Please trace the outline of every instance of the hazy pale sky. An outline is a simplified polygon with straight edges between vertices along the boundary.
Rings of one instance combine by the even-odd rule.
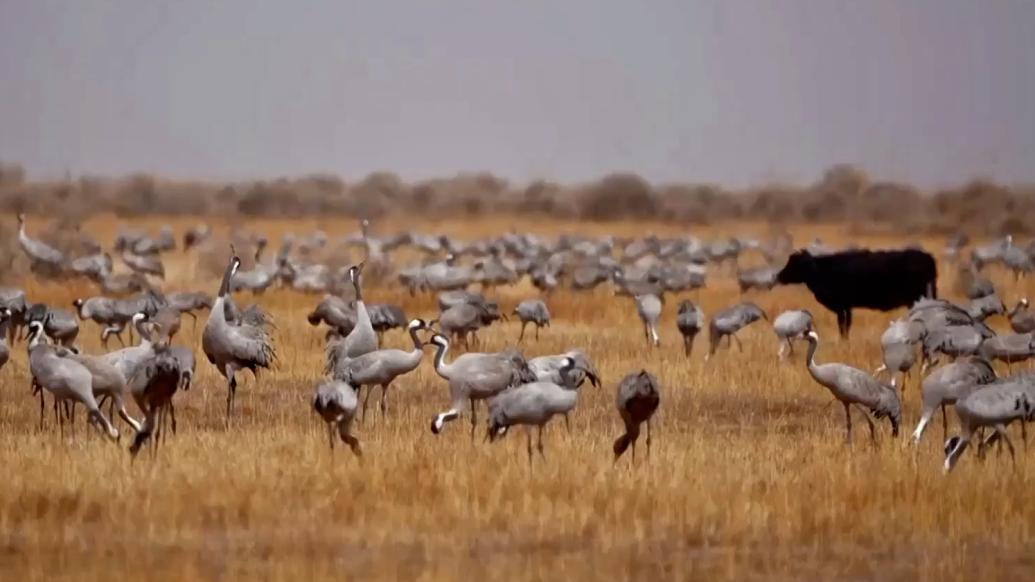
[[[834,162],[857,163],[876,176],[938,186],[982,175],[1008,181],[1035,181],[1035,2],[1027,0],[843,0],[605,1],[601,0],[273,1],[0,0],[0,159],[22,162],[33,175],[121,174],[141,170],[179,177],[238,178],[333,172],[353,181],[375,170],[393,170],[409,180],[485,169],[519,181],[539,177],[578,182],[615,170],[636,171],[653,180],[711,181],[737,186],[772,180],[808,182]]]

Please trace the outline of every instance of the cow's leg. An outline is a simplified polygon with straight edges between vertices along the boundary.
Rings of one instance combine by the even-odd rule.
[[[850,333],[850,329],[852,325],[852,313],[851,309],[846,309],[845,314],[846,312],[846,321],[845,328],[843,336],[846,339],[848,339]]]

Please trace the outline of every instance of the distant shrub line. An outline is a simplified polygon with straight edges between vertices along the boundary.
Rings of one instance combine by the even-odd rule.
[[[448,178],[407,183],[390,172],[376,172],[353,184],[331,175],[224,183],[169,180],[143,173],[119,178],[89,177],[59,182],[31,180],[18,164],[0,164],[0,207],[4,212],[61,213],[63,218],[74,220],[93,213],[111,212],[128,217],[144,215],[241,215],[263,217],[297,217],[332,215],[374,218],[399,213],[449,217],[507,213],[516,214],[543,214],[565,218],[600,221],[639,219],[701,224],[732,220],[756,220],[779,223],[808,222],[847,223],[861,229],[880,229],[916,233],[948,232],[960,229],[973,234],[1035,234],[1035,187],[1010,187],[982,179],[960,186],[927,193],[906,184],[871,180],[863,171],[848,165],[833,166],[816,183],[802,186],[773,184],[737,191],[709,184],[652,184],[634,173],[614,173],[587,184],[567,185],[541,180],[517,186],[489,173],[463,174]]]

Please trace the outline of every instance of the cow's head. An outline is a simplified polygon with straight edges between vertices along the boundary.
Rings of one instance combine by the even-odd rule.
[[[781,284],[801,284],[807,281],[814,269],[814,260],[811,254],[806,250],[800,250],[790,255],[783,269],[777,274],[777,282]]]

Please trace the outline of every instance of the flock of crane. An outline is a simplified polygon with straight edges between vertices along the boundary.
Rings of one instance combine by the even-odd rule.
[[[420,366],[427,346],[433,348],[434,370],[448,383],[449,405],[430,422],[435,435],[466,413],[470,418],[472,439],[477,428],[476,403],[487,402],[487,440],[497,440],[515,426],[526,426],[528,462],[533,463],[533,432],[538,432],[535,447],[544,458],[543,429],[556,416],[570,417],[584,383],[600,384],[593,360],[581,350],[527,359],[516,347],[493,353],[468,352],[450,359],[452,345],[477,346],[479,331],[508,315],[482,293],[526,276],[543,296],[522,301],[512,312],[521,321],[520,344],[530,323],[536,334],[550,325],[549,293],[563,283],[582,291],[610,281],[617,294],[633,298],[647,346],[658,346],[665,294],[704,287],[709,264],[735,268],[739,254],[754,249],[766,259],[768,266],[735,270],[741,291],[773,288],[781,259],[792,249],[788,236],[765,242],[741,239],[706,242],[692,237],[620,239],[565,236],[551,242],[530,234],[509,233],[495,239],[464,243],[446,237],[408,233],[388,238],[373,237],[366,220],[343,244],[362,248],[363,261],[337,270],[312,258],[331,243],[324,233],[287,237],[272,264],[262,262],[266,238],[236,234],[233,248],[254,249],[255,267],[242,271],[242,259],[232,251],[215,298],[203,292],[162,293],[153,282],[165,276],[162,255],[178,246],[172,230],[164,228],[156,239],[132,230],[119,234],[113,248],[130,272],[116,275],[111,254],[87,239],[75,257],[27,234],[24,216],[19,216],[18,242],[37,277],[92,279],[105,294],[76,300],[72,310],[29,302],[21,289],[0,287],[0,367],[8,361],[11,343],[26,330],[33,391],[39,395],[41,428],[46,414],[44,394],[50,394],[61,428],[79,404],[86,408],[88,421],[114,440],[119,438],[115,414],[135,432],[130,452],[135,455],[149,441],[156,452],[161,431],[169,422],[176,431],[174,396],[190,387],[197,368],[192,349],[173,344],[182,316],[208,310],[201,346],[204,357],[227,381],[226,422],[231,422],[239,372],[270,370],[277,360],[271,316],[259,305],[238,306],[232,295],[238,290],[261,293],[276,283],[303,291],[328,293],[308,316],[309,324],[328,326],[326,379],[317,385],[311,407],[326,422],[330,447],[339,439],[360,456],[361,444],[351,430],[358,413],[366,414],[371,394],[380,387],[379,411],[387,415],[391,385]],[[969,302],[961,306],[943,300],[921,299],[880,337],[884,363],[873,374],[842,363],[816,363],[819,339],[809,310],[787,310],[770,321],[778,342],[777,358],[786,359],[798,341],[807,342],[806,370],[844,406],[847,441],[852,442],[852,411],[864,419],[876,444],[876,421],[887,420],[896,436],[902,421],[901,387],[917,363],[923,376],[921,417],[912,437],[918,443],[939,407],[947,438],[946,406],[955,405],[962,433],[946,440],[945,470],[950,471],[975,437],[979,452],[998,440],[1015,454],[1006,426],[1035,419],[1035,376],[1023,372],[999,378],[990,362],[1000,360],[1009,366],[1035,356],[1035,318],[1023,297],[1009,313],[990,281],[980,275],[985,266],[998,261],[1020,275],[1031,270],[1031,250],[1015,246],[1009,237],[971,250],[969,261],[960,261],[968,240],[954,236],[945,253],[960,264],[959,283]],[[699,305],[685,299],[677,306],[676,323],[688,358],[698,334],[708,328],[708,359],[714,356],[723,339],[740,344],[737,332],[769,316],[753,302],[741,302],[706,317]],[[629,374],[618,384],[616,406],[626,430],[614,443],[615,460],[635,445],[645,424],[648,453],[651,445],[651,419],[659,407],[662,388],[656,376],[643,369]],[[365,303],[362,281],[367,271],[392,275],[412,292],[438,291],[440,314],[434,320],[408,319],[398,305]],[[123,347],[98,355],[85,354],[75,346],[81,320],[97,322],[105,349],[113,335]],[[190,229],[183,238],[184,249],[216,245],[209,227]],[[413,349],[383,348],[383,332],[405,327]],[[427,255],[423,263],[394,268],[391,254],[402,247]],[[1006,315],[1015,334],[999,335],[984,323],[989,316]],[[126,400],[133,400],[144,417],[141,423],[126,410]],[[815,254],[834,252],[816,239],[808,249]],[[935,368],[941,356],[952,360]],[[478,283],[482,294],[467,290]]]

